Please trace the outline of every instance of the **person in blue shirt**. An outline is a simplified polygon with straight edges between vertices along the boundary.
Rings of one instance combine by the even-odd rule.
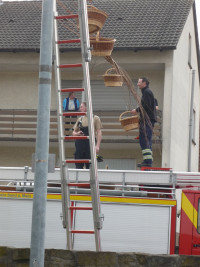
[[[70,92],[68,97],[63,100],[63,112],[70,112],[79,111],[80,105],[78,98],[75,97],[75,93],[74,92]],[[67,124],[74,124],[74,118],[77,118],[77,116],[66,116],[66,118],[70,118],[70,120],[64,123]],[[65,127],[65,131],[67,131],[71,130],[71,125],[67,125],[70,127],[66,128]]]
[[[79,100],[75,97],[75,93],[74,92],[70,92],[69,95],[69,97],[64,99],[63,104],[63,111],[78,111],[80,107],[80,105]]]

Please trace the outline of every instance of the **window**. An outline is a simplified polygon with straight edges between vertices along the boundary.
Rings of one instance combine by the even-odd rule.
[[[190,69],[192,69],[191,57],[192,49],[192,41],[191,36],[189,33],[189,37],[188,50],[188,64]]]
[[[132,109],[137,107],[137,102],[134,97],[132,93],[129,90],[125,84],[121,87],[106,87],[103,80],[91,80],[91,90],[93,109],[94,111],[99,110],[119,110],[123,111]],[[83,87],[82,81],[80,80],[62,80],[62,88],[78,88]],[[76,92],[76,96],[79,100],[80,102],[85,101],[84,92]],[[138,94],[137,80],[133,80],[133,84],[136,92]],[[62,96],[63,99],[67,97],[68,97],[68,93],[63,93]]]
[[[105,86],[103,81],[101,80],[93,80],[91,81],[91,85],[92,91],[91,89],[92,96],[93,108],[95,111],[98,110],[119,110],[123,111],[132,109],[136,107],[137,107],[137,103],[133,95],[129,90],[125,84],[121,87],[107,87]],[[137,87],[135,87],[135,83],[133,81],[136,92],[138,91]]]

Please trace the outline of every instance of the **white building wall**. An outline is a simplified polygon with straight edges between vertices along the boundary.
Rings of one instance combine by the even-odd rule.
[[[171,106],[169,107],[172,111],[171,118],[171,133],[170,156],[170,166],[176,171],[188,171],[188,164],[189,130],[190,107],[191,97],[192,71],[188,64],[188,58],[189,34],[191,35],[192,45],[192,58],[191,60],[193,69],[196,70],[195,79],[194,102],[194,107],[196,111],[196,138],[197,144],[191,144],[192,148],[192,167],[191,171],[198,171],[198,162],[199,148],[198,144],[199,121],[199,82],[197,60],[196,50],[195,35],[193,24],[193,15],[191,11],[178,44],[177,48],[174,52],[173,69],[172,99]]]
[[[173,80],[172,71],[173,70],[172,57],[173,52],[171,52],[168,59],[165,64],[165,72],[164,83],[163,110],[163,116],[162,120],[163,124],[162,135],[162,167],[167,168],[171,167],[170,164],[170,154],[171,134],[171,118],[172,110],[171,106],[172,94],[172,84]]]

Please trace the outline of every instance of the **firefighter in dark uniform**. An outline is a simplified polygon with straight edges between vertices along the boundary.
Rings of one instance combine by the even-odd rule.
[[[139,79],[137,84],[142,93],[141,104],[143,110],[139,107],[136,109],[132,109],[132,114],[136,115],[139,111],[140,115],[139,124],[139,140],[142,151],[143,158],[143,162],[140,164],[138,164],[138,167],[146,166],[147,167],[151,167],[153,162],[152,149],[152,140],[153,128],[156,121],[156,110],[155,99],[153,94],[149,87],[149,82],[147,78],[143,77],[139,78]]]
[[[85,139],[87,140],[76,140],[75,143],[75,150],[76,148],[75,155],[75,159],[89,159],[91,158],[90,151],[89,139]],[[89,135],[88,128],[88,120],[87,116],[81,116],[76,122],[73,128],[72,136],[87,136]],[[96,140],[96,153],[98,153],[100,149],[101,140],[102,138],[102,133],[101,128],[102,130],[102,125],[99,117],[95,115],[93,119],[94,123],[94,128]],[[80,106],[80,111],[82,112],[86,112],[87,110],[86,104],[84,101]],[[76,163],[76,168],[79,169],[83,169],[84,167],[84,163]],[[89,169],[89,162],[85,164],[86,169]]]

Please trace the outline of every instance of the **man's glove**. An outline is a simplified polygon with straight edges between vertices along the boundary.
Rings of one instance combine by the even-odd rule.
[[[99,155],[96,155],[97,161],[98,162],[103,162],[103,157]]]

